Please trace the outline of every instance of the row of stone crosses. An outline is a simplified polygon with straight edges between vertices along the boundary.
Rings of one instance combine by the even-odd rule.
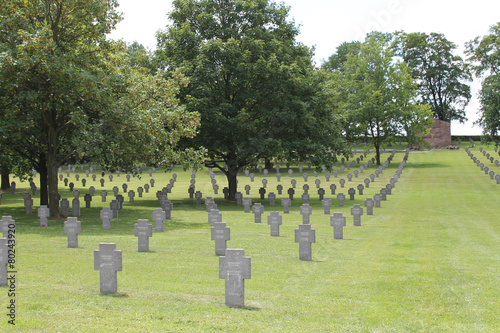
[[[350,167],[360,163],[372,151],[370,150],[348,163],[349,157],[343,158],[336,163],[338,167],[341,162],[340,171],[342,174],[345,169],[350,170]],[[74,190],[75,184],[64,177],[62,167],[58,168],[59,176],[59,180],[64,182],[64,186],[68,186],[71,192]],[[150,185],[147,183],[142,187],[137,187],[138,197],[142,197],[143,192],[148,193],[150,187],[154,187],[155,180],[151,178]],[[76,173],[77,166],[67,164],[66,176],[69,177],[72,172],[77,182],[80,178],[80,174]],[[85,196],[86,207],[89,208],[93,197],[95,193],[95,186],[89,186],[89,195]],[[97,165],[93,165],[89,162],[88,169],[84,171],[85,164],[80,165],[81,171],[85,173],[87,179],[93,171],[97,169]],[[196,171],[193,171],[191,182],[188,192],[191,199],[195,196],[195,175]],[[126,173],[127,182],[130,182],[131,177],[143,172],[146,167],[143,163],[141,167],[136,167],[132,175]],[[130,202],[133,202],[135,195],[135,191],[131,190],[127,192],[128,185],[125,182],[122,186],[123,192],[128,194]],[[208,168],[211,176],[214,194],[218,194],[219,187],[216,182],[215,177],[211,168]],[[363,173],[363,169],[367,169],[374,162],[373,158],[360,167],[360,172]],[[276,166],[276,176],[279,182],[281,178],[280,165],[283,167],[283,162]],[[30,180],[30,186],[32,195],[36,195],[37,188],[34,182]],[[253,183],[255,175],[248,170],[244,170],[246,176],[250,177]],[[69,206],[65,201],[61,206],[64,216],[69,215],[64,213]],[[268,171],[260,165],[257,169],[267,177]],[[10,189],[12,194],[15,194],[16,187],[16,183],[12,181]],[[150,178],[157,169],[154,167],[148,170]],[[226,200],[229,192],[227,187],[223,190]],[[262,188],[259,191],[261,199],[266,192]],[[86,178],[81,178],[83,188],[87,183]],[[100,194],[103,198],[107,195],[107,191],[102,190]],[[101,187],[104,187],[105,179],[101,177],[100,181]],[[279,184],[277,188],[279,194],[281,194],[283,187]],[[113,181],[114,175],[109,172],[109,182]],[[304,166],[297,164],[300,173],[302,173]],[[245,190],[248,196],[250,190],[250,186],[246,185]],[[119,189],[116,186],[112,189],[116,196]],[[354,177],[358,178],[359,170],[354,170]],[[94,182],[97,178],[97,174],[93,173],[91,176]],[[347,174],[348,181],[352,181],[352,173]],[[267,180],[263,179],[263,188],[265,189],[267,184]],[[288,174],[291,178],[293,175],[293,170],[289,169]],[[338,176],[338,170],[333,170],[334,177]],[[307,182],[308,174],[304,172],[303,177]],[[116,178],[120,177],[121,172],[117,169]],[[295,189],[296,181],[292,179],[292,187]],[[329,182],[330,174],[326,173],[325,176]],[[323,173],[326,172],[326,166],[322,166]],[[308,168],[311,169],[312,163],[307,163]],[[342,188],[346,180],[341,179]],[[36,177],[36,171],[33,169],[33,177]],[[101,176],[105,177],[105,172],[101,171]],[[27,199],[25,194],[25,201],[29,204],[29,198]],[[314,176],[317,177],[319,175],[314,170]],[[290,163],[286,163],[286,167],[290,168]],[[31,208],[27,208],[27,212],[31,212]],[[0,205],[1,203],[1,194],[0,192]],[[196,195],[200,196],[197,191]],[[74,210],[78,211],[79,207]]]
[[[244,306],[244,279],[250,279],[250,258],[244,256],[244,249],[227,249],[227,242],[230,238],[230,230],[222,220],[222,216],[212,198],[206,198],[205,203],[208,214],[208,219],[211,224],[211,239],[215,241],[215,254],[220,255],[219,262],[219,277],[225,279],[225,303],[229,306]],[[100,271],[100,293],[117,293],[117,271],[122,271],[122,253],[116,247],[116,243],[101,243],[98,250],[94,250],[94,269]],[[309,217],[313,209],[307,204],[303,204],[300,210],[303,217],[303,222],[295,232],[295,242],[299,244],[299,260],[312,260],[311,244],[315,242],[315,230],[311,228]],[[134,232],[138,239],[138,251],[149,251],[149,237],[152,237],[152,226],[147,219],[141,219],[135,224]],[[68,237],[68,247],[78,247],[78,235],[81,231],[81,222],[77,221],[77,217],[69,217],[64,224],[64,230]],[[343,228],[346,224],[346,217],[341,213],[334,213],[331,217],[331,224],[334,228],[334,239],[343,239]],[[282,218],[278,212],[272,212],[268,217],[268,223],[271,228],[271,236],[279,236],[279,227],[282,223]],[[154,210],[152,218],[155,223],[155,231],[159,232],[163,231],[163,221],[168,218],[166,212],[163,208]],[[355,226],[360,226],[363,209],[358,205],[354,205],[351,210]],[[100,214],[103,221],[103,229],[110,229],[109,221],[112,216],[106,206]],[[253,207],[256,223],[261,222],[261,215],[263,211],[263,206],[257,202]],[[393,185],[398,180],[406,163],[408,156],[408,151],[393,178]],[[10,215],[2,218],[1,223],[2,228],[7,225],[15,225]],[[367,210],[369,215],[373,214],[372,207],[368,203]],[[41,225],[46,225],[46,221],[41,221]]]
[[[174,206],[167,196],[171,191],[177,179],[175,172],[166,187],[156,193],[156,195],[162,207],[166,212],[168,217]],[[119,190],[117,186],[113,186],[113,192],[116,199],[111,201],[109,209],[104,207],[101,216],[108,216],[110,209],[112,212],[112,218],[118,218],[118,210],[123,209],[124,197],[118,194]],[[370,182],[374,182],[375,178],[379,176],[392,160],[395,154],[393,150],[387,161],[373,174],[364,180],[365,185],[359,184],[357,188],[360,195],[363,195],[364,186],[369,187]],[[391,183],[381,190],[380,195],[376,195],[371,203],[368,199],[367,206],[374,206],[379,208],[381,200],[386,200],[386,195],[391,193],[392,188],[395,184]],[[291,182],[292,187],[288,189],[288,198],[283,198],[281,202],[286,213],[289,209],[291,202],[294,198],[296,181],[293,178]],[[324,198],[325,192],[323,188],[320,188],[320,180],[316,179],[315,183],[318,190],[319,199],[325,208],[326,213],[331,205],[331,199]],[[73,190],[74,199],[72,201],[72,215],[76,217],[80,217],[80,202],[79,198],[80,194],[80,190]],[[245,212],[249,212],[251,202],[251,198],[243,198],[242,192],[237,192],[236,197],[237,205],[243,205],[245,208]],[[47,226],[49,211],[47,206],[41,206],[38,212],[42,226]],[[91,186],[88,193],[84,195],[85,208],[91,208],[92,199],[95,194],[95,188]],[[29,193],[24,193],[24,204],[26,208],[26,213],[31,215],[31,209],[33,205],[33,201]],[[65,199],[60,200],[61,211],[63,216],[69,216],[69,200]],[[310,198],[308,184],[304,184],[303,189],[304,192],[301,197],[302,201],[307,204]],[[191,176],[191,184],[188,191],[192,199],[193,195],[196,174],[194,170]],[[337,195],[338,206],[343,206],[346,198],[342,192]],[[276,195],[271,191],[268,196],[271,207],[275,205]],[[210,168],[209,172],[215,192],[217,193],[215,175]],[[201,204],[202,198],[202,193],[198,190],[194,195],[197,204]],[[356,192],[355,188],[350,188],[348,192],[350,200],[354,200]],[[129,203],[134,203],[135,191],[128,191]],[[360,171],[363,172],[365,168],[371,167],[372,159],[360,167]],[[106,202],[107,190],[101,190],[101,201]],[[260,198],[263,199],[266,192],[265,186],[259,190]],[[335,184],[331,184],[330,189],[333,196],[337,187]],[[282,185],[277,185],[278,194],[282,194]],[[248,195],[250,191],[250,186],[246,184],[245,189]],[[351,164],[353,165],[363,159],[363,155]],[[345,180],[340,178],[340,185],[344,188]],[[138,188],[139,197],[142,197],[142,187]],[[123,184],[123,191],[127,193],[127,184]],[[150,191],[147,183],[145,186],[146,194]],[[150,179],[151,187],[154,187],[154,179]],[[325,176],[328,182],[330,177],[327,172]],[[108,223],[108,220],[104,218],[103,223]],[[307,180],[307,174],[304,174],[304,179]],[[337,175],[336,170],[334,170],[335,178]],[[347,178],[351,180],[350,173]],[[245,174],[248,174],[248,170],[245,170]],[[354,173],[357,178],[357,170]],[[227,187],[223,190],[226,193]],[[150,170],[151,173],[156,169]],[[341,170],[343,173],[343,164]],[[266,173],[267,169],[262,171]]]
[[[477,166],[479,168],[483,171],[485,175],[489,175],[490,179],[492,180],[496,180],[496,184],[500,184],[500,174],[497,174],[486,165],[480,161],[480,159],[475,156],[472,151],[467,148],[465,148],[465,150],[470,158]],[[495,160],[493,156],[492,156],[481,147],[480,148],[479,150],[482,154],[484,158],[485,156],[489,163],[496,165],[494,166],[498,167],[499,165],[499,160]],[[495,153],[498,153],[498,147],[494,147]]]
[[[222,221],[222,216],[218,211],[212,198],[207,198],[205,201],[212,229],[211,237],[215,242],[215,255],[225,255],[219,258],[219,277],[226,280],[225,292],[226,296],[226,304],[230,306],[244,306],[244,279],[250,279],[250,258],[244,256],[244,249],[226,249],[226,243],[230,236],[230,230]],[[116,244],[110,243],[101,243],[98,250],[94,251],[94,268],[100,271],[100,289],[102,293],[117,293],[117,277],[116,272],[122,269],[122,258],[121,251],[116,250]],[[299,259],[304,260],[312,260],[311,243],[315,242],[315,230],[310,227],[309,216],[313,210],[306,202],[301,207],[303,222],[295,232],[295,242],[299,243]],[[15,230],[15,222],[11,216],[3,216],[0,225],[5,237],[0,240],[0,283],[7,283],[7,273],[8,249],[7,240],[9,229]],[[134,231],[138,239],[138,251],[149,251],[149,239],[152,235],[152,226],[148,220],[140,219],[135,225]],[[64,230],[68,237],[68,247],[78,247],[78,235],[81,231],[81,222],[75,217],[69,217],[64,224]],[[331,224],[334,228],[334,239],[343,239],[343,228],[346,224],[346,218],[340,213],[335,213],[331,218]],[[171,216],[166,214],[171,212],[162,203],[162,209],[156,209],[153,213],[153,220],[155,224],[155,231],[163,232],[163,221]],[[272,212],[268,217],[268,223],[271,227],[271,236],[279,236],[279,229],[282,219],[278,212]],[[103,220],[103,229],[110,229],[110,219],[117,216],[107,206],[100,212]],[[354,225],[361,226],[360,217],[363,213],[360,205],[354,205],[351,211],[354,218]],[[39,213],[42,227],[47,225],[48,207],[39,207]],[[258,203],[253,206],[256,223],[261,222],[262,205]],[[408,150],[404,159],[391,182],[394,185],[402,171],[408,157]],[[373,214],[372,210],[373,206],[367,200],[366,204],[368,215]],[[166,194],[159,196],[160,203],[165,200]],[[325,205],[325,214],[329,214],[328,205]],[[249,212],[246,206],[245,211]],[[285,214],[289,210],[285,209]],[[75,199],[79,196],[78,192]]]
[[[114,185],[113,190],[116,201],[110,202],[110,207],[116,217],[118,210],[123,208],[124,196],[118,194],[119,188]],[[70,183],[70,190],[73,191],[74,198],[72,201],[72,216],[80,217],[80,200],[79,202],[80,191],[72,189],[74,185]],[[365,185],[359,184],[357,188],[361,196],[365,187],[369,187],[369,183],[375,181],[375,177],[379,176],[386,164],[385,164],[363,181]],[[201,204],[202,194],[200,191],[194,192],[196,171],[193,171],[191,178],[191,184],[188,190],[191,199],[195,197],[197,204]],[[92,200],[95,194],[95,187],[90,185],[89,192],[84,196],[85,208],[90,208]],[[24,193],[24,204],[26,208],[26,213],[31,214],[33,203],[30,193]],[[69,202],[66,198],[61,200],[59,195],[61,211],[63,216],[69,216]],[[170,182],[162,191],[164,195],[170,194],[178,175],[174,173]],[[125,182],[122,186],[124,193],[128,193],[130,203],[134,203],[135,193],[133,190],[127,191],[128,186]],[[317,178],[315,182],[318,189],[319,200],[323,200],[325,194],[325,190],[319,187],[321,181]],[[218,188],[213,171],[209,167],[209,172],[213,185],[214,193],[218,194]],[[296,179],[291,179],[292,188],[288,189],[288,194],[291,201],[295,193],[296,183]],[[149,193],[150,184],[145,184],[144,187],[138,187],[137,191],[140,199],[143,195],[143,192]],[[264,187],[259,189],[260,198],[263,199],[266,192],[267,179],[263,179],[263,183]],[[309,198],[309,184],[303,186],[304,194],[302,199],[306,202]],[[360,166],[360,172],[363,173],[364,169],[370,167],[374,159]],[[268,196],[270,201],[270,205],[274,205],[276,195],[271,191]],[[106,202],[106,198],[108,193],[106,190],[100,190],[102,202]],[[337,196],[339,203],[342,206],[346,196],[342,193]],[[367,153],[352,161],[353,166],[363,160]],[[350,188],[348,192],[351,200],[354,200],[355,189]],[[238,192],[236,196],[237,203],[241,206],[242,194]],[[283,185],[277,185],[278,195],[282,195]],[[68,176],[71,171],[75,172],[76,167],[68,165]],[[332,194],[335,194],[336,185],[331,183],[330,188]],[[246,195],[250,194],[250,185],[245,185]],[[267,175],[267,170],[259,166],[259,171]],[[35,194],[36,187],[32,181],[31,184],[33,194]],[[276,167],[278,180],[280,180],[279,165]],[[344,188],[345,180],[340,178],[340,185]],[[148,170],[150,175],[157,170],[153,168]],[[224,188],[225,197],[227,200],[228,188]],[[354,169],[354,175],[357,179],[359,171]],[[352,179],[352,174],[348,173],[347,177],[350,182]],[[90,170],[86,170],[87,174],[95,167],[89,164]],[[245,169],[245,174],[253,178],[249,171]],[[154,187],[155,179],[150,180],[151,187]],[[329,182],[330,174],[326,172],[325,177]],[[130,181],[131,175],[126,174],[127,181]],[[142,164],[142,169],[138,167],[138,171],[144,169],[146,165]],[[293,170],[289,169],[289,176],[292,176]],[[337,170],[333,170],[334,176],[337,177]],[[344,165],[341,165],[341,172],[344,172]],[[307,173],[302,176],[307,181]],[[160,198],[160,191],[157,191],[157,197]],[[117,171],[115,175],[120,176],[120,171]],[[347,168],[350,168],[351,163],[347,163]],[[110,180],[112,180],[113,175],[109,174]],[[303,169],[302,165],[299,165],[299,170]],[[342,164],[346,160],[342,157]],[[64,176],[60,173],[60,180]],[[42,209],[42,214],[44,214],[45,209]],[[396,151],[392,151],[393,157]],[[314,171],[316,178],[318,173]],[[65,179],[65,185],[67,185],[67,179]],[[12,186],[15,190],[15,182]],[[386,190],[390,193],[390,187]],[[310,169],[311,165],[309,162],[308,166]],[[103,185],[103,178],[100,183]],[[286,167],[290,167],[289,162]],[[326,167],[321,167],[325,171]],[[62,168],[58,169],[61,173]]]

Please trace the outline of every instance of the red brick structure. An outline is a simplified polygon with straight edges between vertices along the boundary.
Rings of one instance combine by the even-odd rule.
[[[451,134],[450,123],[442,120],[434,119],[434,123],[430,131],[430,134],[423,137],[425,141],[429,142],[432,147],[438,147],[447,146],[451,145]]]

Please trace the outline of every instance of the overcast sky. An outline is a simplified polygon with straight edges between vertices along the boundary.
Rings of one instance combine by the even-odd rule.
[[[367,32],[375,30],[386,32],[401,30],[408,32],[443,33],[447,39],[458,45],[460,54],[463,50],[465,42],[488,33],[489,27],[500,21],[500,0],[455,1],[447,0],[357,0],[353,1],[339,0],[285,0],[285,4],[291,7],[290,16],[300,27],[299,41],[311,47],[315,47],[315,58],[318,65],[336,51],[336,47],[346,41],[363,40]],[[120,5],[119,11],[123,13],[123,21],[118,24],[111,37],[129,42],[137,41],[147,47],[155,49],[156,43],[155,33],[160,29],[164,29],[168,23],[166,15],[172,8],[172,0],[118,0]],[[477,119],[477,110],[479,106],[476,96],[480,85],[477,79],[472,86],[474,95],[466,110],[469,122],[464,125],[452,123],[452,135],[465,135],[480,134],[482,129],[472,126],[472,122]]]

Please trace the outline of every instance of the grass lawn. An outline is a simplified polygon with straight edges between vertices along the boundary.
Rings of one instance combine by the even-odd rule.
[[[228,248],[242,248],[252,261],[251,279],[245,281],[245,308],[231,308],[224,305],[224,280],[218,278],[218,258],[215,254],[205,207],[188,198],[187,190],[191,173],[175,169],[178,176],[170,198],[174,205],[172,220],[165,221],[165,232],[152,234],[149,252],[138,252],[134,226],[138,219],[151,219],[152,213],[159,205],[154,193],[167,184],[172,174],[158,171],[153,176],[156,182],[150,193],[130,204],[127,197],[118,219],[111,220],[111,230],[103,230],[98,211],[111,200],[111,188],[127,182],[124,175],[107,182],[108,202],[102,203],[97,193],[101,190],[99,182],[88,181],[86,189],[80,186],[82,205],[82,228],[78,248],[68,248],[62,220],[50,220],[48,227],[41,229],[35,208],[31,215],[24,214],[23,193],[29,189],[28,183],[18,183],[16,194],[4,193],[0,207],[0,215],[11,215],[16,221],[16,327],[7,324],[8,287],[0,287],[0,330],[31,332],[308,332],[492,332],[500,330],[500,232],[499,214],[500,187],[477,167],[463,150],[452,151],[412,152],[402,175],[393,192],[371,216],[362,215],[362,227],[353,227],[350,209],[353,203],[361,204],[388,183],[404,156],[399,152],[387,170],[354,201],[348,201],[347,189],[356,186],[376,168],[372,167],[341,189],[338,182],[348,171],[330,179],[347,198],[345,207],[338,207],[336,199],[330,213],[341,212],[348,216],[343,240],[334,240],[329,216],[325,215],[317,195],[312,170],[308,170],[312,207],[311,223],[316,232],[316,243],[312,244],[313,261],[299,261],[298,245],[294,241],[294,231],[302,220],[299,210],[304,181],[295,165],[294,170],[298,188],[289,214],[283,214],[282,206],[270,207],[268,200],[259,200],[258,189],[264,176],[256,171],[255,183],[243,175],[239,177],[239,188],[250,183],[253,202],[263,202],[265,209],[261,224],[254,223],[252,214],[244,214],[242,206],[224,202],[222,194],[213,195],[207,170],[198,171],[195,189],[214,197],[225,222],[232,229]],[[118,272],[118,294],[102,296],[99,291],[99,273],[94,271],[93,254],[101,242],[116,243],[123,256],[123,271]],[[281,211],[283,219],[279,237],[271,237],[266,215],[273,210]],[[91,210],[84,208],[83,196],[91,184],[97,188]],[[141,179],[132,178],[128,188],[135,189],[150,180],[146,173]],[[281,183],[286,190],[290,187],[290,179],[283,166]],[[500,171],[474,148],[475,155],[496,172]],[[274,170],[268,177],[268,186],[277,194]],[[330,198],[329,184],[321,172],[318,177]],[[223,174],[216,171],[216,178],[221,189],[226,184]],[[68,187],[61,186],[61,197],[71,199]],[[35,207],[39,205],[39,194],[34,197]],[[277,195],[277,204],[284,196]]]

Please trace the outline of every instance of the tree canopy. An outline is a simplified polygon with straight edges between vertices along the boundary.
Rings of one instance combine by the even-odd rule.
[[[52,217],[59,217],[57,168],[66,162],[90,159],[108,168],[128,167],[138,160],[156,163],[176,160],[182,155],[172,149],[180,138],[194,136],[199,118],[195,113],[189,113],[179,106],[175,96],[180,86],[188,82],[179,74],[172,75],[168,80],[161,76],[153,76],[131,68],[124,43],[111,41],[106,36],[121,18],[116,9],[118,5],[115,0],[84,0],[64,1],[42,0],[25,1],[19,0],[8,0],[0,2],[0,93],[0,143],[31,164],[40,174],[41,204],[49,204]]]
[[[335,124],[335,114],[326,106],[323,86],[324,76],[314,68],[312,61],[312,51],[295,40],[298,30],[294,23],[288,20],[289,8],[266,0],[247,0],[239,1],[217,0],[176,0],[169,16],[171,23],[166,30],[158,34],[157,60],[169,76],[173,69],[180,68],[192,83],[181,89],[181,100],[188,110],[198,110],[201,115],[200,133],[186,144],[192,147],[206,147],[208,152],[207,166],[215,167],[223,171],[228,179],[230,199],[234,198],[236,191],[236,176],[244,167],[255,164],[260,158],[285,158],[289,160],[306,159],[316,164],[332,165],[336,155],[325,151],[343,150],[343,144]]]
[[[346,60],[333,78],[332,86],[336,93],[336,103],[344,114],[345,133],[349,136],[364,137],[372,142],[375,148],[377,163],[380,164],[380,148],[384,145],[392,142],[403,135],[410,144],[421,140],[418,134],[426,133],[432,124],[431,119],[432,114],[428,105],[417,103],[418,91],[407,64],[396,57],[393,46],[392,35],[375,32],[368,35],[365,41],[360,45],[359,52],[347,54]]]
[[[479,96],[481,107],[478,113],[480,117],[476,124],[482,127],[484,133],[494,136],[498,135],[500,131],[500,22],[490,27],[489,34],[482,37],[478,37],[466,44],[466,52],[475,72],[476,76],[480,77],[485,76]]]
[[[412,76],[417,82],[419,94],[419,103],[431,105],[432,110],[435,118],[449,122],[457,120],[463,123],[466,119],[465,109],[471,98],[470,86],[466,83],[473,80],[463,59],[455,54],[457,45],[447,40],[443,34],[435,33],[428,34],[424,33],[411,33],[397,32],[396,36],[397,54],[403,57],[410,67]]]

